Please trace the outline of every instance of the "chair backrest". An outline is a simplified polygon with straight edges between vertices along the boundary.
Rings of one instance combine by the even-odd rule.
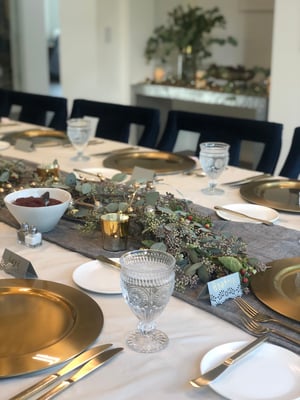
[[[294,131],[294,132],[291,145],[285,161],[282,168],[280,172],[280,176],[287,177],[291,179],[298,179],[300,172],[300,127],[296,127]]]
[[[230,154],[229,165],[240,166],[240,157],[242,141],[247,141],[256,142],[264,144],[263,151],[255,169],[261,171],[268,173],[273,173],[280,154],[283,125],[278,123],[237,118],[179,111],[172,110],[168,112],[168,117],[165,129],[158,145],[158,149],[166,151],[173,151],[180,130],[198,133],[199,137],[196,150],[194,155],[199,155],[199,144],[206,141],[220,141],[230,144]]]
[[[134,124],[142,128],[141,136],[138,141],[138,145],[154,148],[156,144],[159,131],[160,121],[160,111],[157,109],[140,107],[136,106],[107,103],[97,101],[81,99],[75,99],[73,103],[71,114],[71,118],[81,118],[87,116],[98,118],[95,136],[127,143],[129,141],[131,124]]]
[[[57,97],[45,95],[22,92],[10,90],[0,89],[0,116],[10,117],[9,116],[20,121],[49,127],[58,130],[66,131],[67,109],[67,99],[63,97]],[[14,108],[19,109],[14,115]]]

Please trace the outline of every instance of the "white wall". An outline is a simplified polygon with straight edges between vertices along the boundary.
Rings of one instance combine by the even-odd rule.
[[[272,59],[271,70],[272,68],[272,76],[269,109],[269,120],[280,122],[284,124],[283,141],[282,149],[277,171],[278,173],[288,152],[294,128],[300,125],[300,81],[299,77],[300,65],[300,0],[275,0],[275,10],[273,38]]]
[[[153,3],[148,0],[95,0],[61,0],[60,4],[61,36],[61,80],[63,88],[63,93],[70,100],[81,97],[109,102],[130,103],[130,84],[144,79],[149,68],[145,63],[142,54],[146,39],[149,35],[153,26]]]
[[[48,60],[46,31],[46,27],[44,15],[44,0],[10,0],[12,58],[14,85],[15,89],[43,94],[48,93],[49,87]]]
[[[228,45],[223,47],[215,45],[214,56],[209,62],[216,62],[223,65],[236,65],[241,64],[250,67],[257,65],[266,67],[270,66],[271,53],[273,6],[273,0],[260,0],[260,3],[272,5],[267,10],[255,9],[250,10],[245,6],[245,0],[214,0],[213,5],[211,0],[98,0],[60,0],[60,17],[62,33],[61,40],[61,70],[64,95],[70,98],[85,96],[92,99],[124,103],[130,103],[130,84],[142,81],[147,77],[152,78],[153,72],[153,64],[147,65],[143,56],[146,42],[154,27],[164,22],[169,11],[179,4],[199,5],[206,9],[217,5],[227,20],[227,29],[219,32],[223,36],[231,34],[239,39],[239,45],[235,47]],[[246,4],[252,4],[253,0],[247,0]]]

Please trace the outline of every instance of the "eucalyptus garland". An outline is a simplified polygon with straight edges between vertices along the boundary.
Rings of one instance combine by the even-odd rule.
[[[108,179],[99,174],[94,181],[77,176],[73,173],[60,175],[60,177],[50,177],[45,180],[41,180],[36,172],[36,167],[29,166],[21,161],[0,159],[0,196],[3,204],[3,198],[8,192],[30,186],[48,187],[53,186],[63,188],[71,193],[73,201],[65,217],[80,222],[79,229],[83,231],[93,231],[101,228],[99,222],[101,215],[110,212],[127,213],[130,217],[130,234],[136,241],[139,247],[160,249],[168,252],[176,258],[176,280],[175,287],[177,291],[182,291],[235,272],[239,272],[242,286],[246,293],[248,290],[249,278],[258,271],[264,271],[266,266],[258,260],[247,255],[247,247],[241,238],[215,232],[211,218],[207,215],[201,215],[194,210],[192,203],[184,199],[179,199],[169,193],[162,195],[155,190],[155,181],[140,180],[136,181],[131,180],[127,175],[120,173]]]

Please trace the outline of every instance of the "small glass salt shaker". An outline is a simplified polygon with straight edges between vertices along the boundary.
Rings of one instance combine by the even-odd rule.
[[[25,236],[25,245],[29,247],[34,248],[40,246],[42,243],[42,235],[37,229],[35,226],[30,226],[28,232]]]
[[[19,244],[25,244],[25,236],[27,235],[29,228],[29,227],[28,223],[22,223],[19,230],[17,232],[17,240]]]

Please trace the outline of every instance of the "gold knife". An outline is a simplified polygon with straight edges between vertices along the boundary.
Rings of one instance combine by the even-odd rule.
[[[8,400],[24,400],[41,390],[48,386],[58,379],[84,364],[103,351],[112,346],[112,344],[104,344],[95,347],[83,352],[72,360],[64,367],[58,371],[46,377],[40,381],[33,385],[11,398]]]
[[[234,354],[229,357],[216,367],[203,374],[197,378],[189,381],[191,385],[197,388],[202,387],[207,385],[221,375],[224,371],[250,352],[257,348],[257,347],[268,339],[268,335],[264,335],[253,341]]]
[[[240,180],[228,182],[222,183],[222,185],[233,186],[237,186],[249,183],[255,181],[271,177],[271,174],[267,173],[262,174],[258,175],[257,175],[246,178]]]
[[[113,154],[117,154],[121,153],[121,154],[128,151],[138,150],[140,148],[137,146],[133,146],[131,147],[127,147],[114,150],[107,151],[98,153],[91,154],[91,156],[96,156],[94,157],[101,156],[105,156]]]
[[[120,270],[121,266],[117,261],[112,260],[109,258],[103,255],[98,255],[96,258],[96,260],[98,260],[107,264],[108,264],[114,268]]]
[[[273,222],[255,217],[250,216],[244,213],[233,210],[224,207],[218,206],[213,207],[217,210],[218,210],[230,213],[234,215],[235,215],[247,218],[255,221],[260,222],[263,224],[270,226],[274,225]]]
[[[47,392],[43,395],[36,400],[48,400],[52,398],[69,387],[73,384],[92,372],[101,366],[118,353],[124,349],[120,347],[121,348],[116,348],[108,350],[95,357],[84,365],[79,371],[69,378],[63,381]]]

